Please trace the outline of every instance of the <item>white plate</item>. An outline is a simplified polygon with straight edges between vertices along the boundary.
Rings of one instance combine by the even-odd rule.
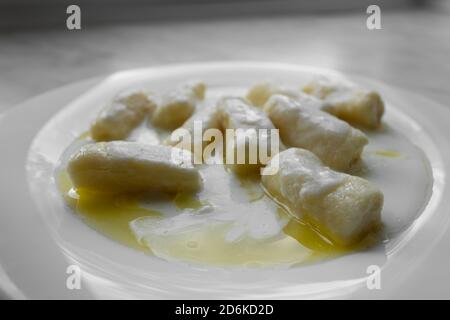
[[[2,148],[2,169],[0,173],[0,286],[6,295],[16,298],[252,298],[278,298],[391,297],[390,293],[413,274],[414,266],[419,265],[447,229],[449,219],[446,210],[450,203],[449,177],[450,152],[447,140],[449,130],[446,121],[450,115],[448,110],[419,96],[359,77],[347,77],[336,72],[308,67],[270,63],[239,63],[235,62],[169,66],[120,72],[109,76],[81,82],[52,91],[22,104],[0,118],[0,141]],[[169,262],[134,251],[110,240],[88,227],[61,205],[62,200],[54,185],[53,171],[62,152],[74,138],[84,131],[102,102],[122,89],[138,85],[147,85],[159,91],[185,80],[195,78],[202,79],[212,87],[246,87],[260,80],[269,78],[279,82],[295,85],[319,75],[346,79],[379,91],[387,103],[385,122],[413,142],[425,154],[424,167],[430,168],[426,177],[406,164],[404,173],[394,177],[401,177],[403,181],[388,180],[384,188],[392,214],[385,213],[384,220],[395,217],[397,211],[411,211],[406,228],[393,233],[390,241],[368,251],[356,253],[321,263],[284,270],[274,269],[249,269],[198,267]],[[72,264],[80,265],[82,272],[82,290],[68,290],[66,286],[67,267]],[[371,265],[381,266],[383,290],[368,290],[366,268]]]

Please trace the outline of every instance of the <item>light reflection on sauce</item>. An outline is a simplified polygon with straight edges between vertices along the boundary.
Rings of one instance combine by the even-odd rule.
[[[295,266],[341,255],[349,251],[333,244],[307,224],[296,220],[289,215],[285,209],[279,207],[277,211],[279,216],[287,222],[282,234],[273,238],[259,240],[246,237],[235,242],[226,240],[227,234],[231,228],[231,223],[206,223],[198,228],[189,229],[173,234],[151,234],[138,241],[130,227],[130,223],[138,218],[149,217],[159,221],[164,218],[164,214],[140,205],[142,200],[151,205],[148,199],[142,199],[142,195],[125,195],[115,196],[95,194],[81,190],[75,192],[67,172],[62,171],[59,176],[59,186],[68,204],[72,206],[84,221],[91,227],[110,238],[130,247],[168,259],[220,266],[263,267],[270,266]],[[200,200],[195,196],[182,193],[168,198],[178,209],[199,209],[208,204],[206,200]],[[240,179],[241,187],[249,193],[249,202],[267,197],[259,183],[259,179],[248,178]],[[255,197],[251,196],[254,190],[258,190]]]
[[[156,235],[152,234],[145,237],[143,241],[151,246],[152,250],[155,254],[164,258],[195,263],[199,263],[218,266],[232,266],[251,267],[282,266],[287,267],[295,264],[299,264],[312,261],[312,259],[317,259],[317,253],[301,245],[293,238],[283,234],[274,239],[258,240],[246,237],[235,242],[224,241],[224,238],[231,228],[231,224],[205,224],[203,227],[167,235]]]
[[[300,243],[311,250],[330,253],[333,252],[337,253],[344,250],[335,245],[311,227],[305,223],[291,217],[289,215],[281,206],[278,210],[279,215],[287,217],[289,220],[283,231],[288,235],[294,238]]]
[[[382,234],[382,225],[374,226],[371,232],[368,233],[366,237],[356,244],[349,246],[342,246],[333,242],[327,238],[320,232],[319,228],[314,226],[306,221],[301,221],[292,217],[284,208],[279,208],[279,214],[290,216],[289,222],[286,226],[283,231],[287,234],[295,239],[304,246],[319,253],[325,254],[331,256],[337,256],[361,250],[364,250],[371,247],[379,241]]]

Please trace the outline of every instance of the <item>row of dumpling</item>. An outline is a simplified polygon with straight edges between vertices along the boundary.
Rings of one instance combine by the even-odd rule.
[[[293,213],[321,229],[333,241],[346,245],[357,242],[380,223],[380,214],[383,203],[383,194],[367,180],[340,172],[345,171],[357,160],[368,141],[364,133],[338,118],[369,127],[378,127],[384,109],[382,101],[377,94],[359,89],[332,86],[323,81],[311,83],[303,89],[309,94],[288,90],[266,83],[252,87],[245,98],[237,97],[226,97],[219,100],[217,104],[195,112],[196,106],[205,96],[205,85],[200,82],[190,82],[161,97],[139,92],[119,97],[108,108],[103,110],[91,128],[91,135],[95,141],[123,140],[146,117],[156,126],[172,130],[180,126],[192,133],[194,121],[201,120],[203,129],[279,129],[281,139],[287,147],[268,162],[254,165],[230,165],[231,170],[243,173],[265,166],[262,172],[262,184],[271,195],[291,208]],[[69,174],[77,187],[107,190],[117,192],[153,190],[157,189],[170,192],[197,191],[202,188],[201,177],[196,168],[190,164],[174,164],[170,147],[141,145],[137,143],[113,141],[89,145],[73,156],[69,162]],[[265,174],[276,162],[275,174]],[[179,141],[167,140],[165,144],[174,145]]]

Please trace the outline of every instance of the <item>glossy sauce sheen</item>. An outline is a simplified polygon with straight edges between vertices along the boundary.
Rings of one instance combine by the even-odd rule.
[[[197,227],[184,229],[180,232],[139,238],[134,234],[130,224],[145,219],[145,223],[158,223],[165,220],[165,213],[151,208],[153,199],[146,199],[145,195],[127,195],[113,196],[94,194],[81,190],[74,190],[69,177],[64,170],[59,175],[59,186],[67,201],[87,224],[99,232],[114,240],[132,248],[156,255],[166,259],[199,264],[206,264],[220,266],[260,267],[267,266],[289,266],[307,263],[343,254],[349,250],[334,245],[309,225],[291,218],[288,212],[280,206],[275,205],[274,212],[284,223],[281,234],[265,239],[255,239],[251,237],[245,236],[236,241],[227,241],[227,235],[233,227],[232,222],[227,221],[220,223],[206,219]],[[179,194],[167,196],[166,204],[172,205],[180,212],[191,211],[198,216],[209,215],[202,213],[195,213],[210,205],[208,199],[201,199],[197,196],[188,194]],[[225,174],[236,180],[236,184],[241,188],[240,192],[244,195],[247,200],[248,204],[260,201],[271,201],[260,186],[259,180],[254,177],[239,178],[228,172],[221,170]]]
[[[253,267],[280,266],[285,267],[295,266],[341,255],[374,243],[374,237],[370,236],[359,245],[352,248],[343,248],[335,245],[325,237],[314,227],[304,221],[298,221],[289,213],[289,209],[268,196],[261,187],[259,176],[240,177],[226,170],[222,165],[216,166],[200,166],[205,183],[203,190],[198,195],[187,194],[165,195],[160,198],[144,194],[134,195],[107,196],[74,189],[66,171],[61,169],[58,179],[59,187],[67,202],[89,226],[108,237],[129,247],[153,254],[164,259],[190,263],[220,266]],[[130,135],[130,139],[135,140],[145,139],[146,143],[156,143],[165,139],[147,139],[149,132],[154,133],[156,129],[142,126]],[[84,133],[75,141],[90,142],[89,133]]]

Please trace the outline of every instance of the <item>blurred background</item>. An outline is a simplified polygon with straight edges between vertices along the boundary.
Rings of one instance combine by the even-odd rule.
[[[450,98],[447,85],[450,72],[450,1],[440,0],[339,0],[81,0],[0,0],[0,113],[34,95],[75,81],[124,69],[173,63],[231,60],[275,61],[318,66],[359,74],[422,93],[444,103]],[[76,3],[81,9],[81,30],[68,30],[66,26],[66,7]],[[371,3],[381,7],[381,30],[369,30],[366,25],[367,15],[366,10]]]

